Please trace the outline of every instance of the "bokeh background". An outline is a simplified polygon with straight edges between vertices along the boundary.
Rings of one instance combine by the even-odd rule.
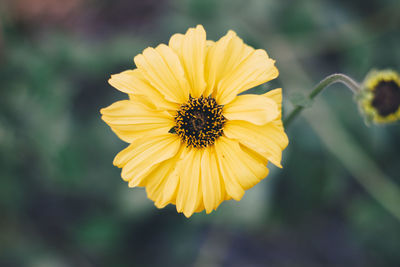
[[[100,119],[99,109],[126,97],[106,83],[110,75],[134,67],[132,58],[146,47],[168,42],[169,36],[200,23],[206,28],[209,39],[217,40],[231,28],[251,46],[266,49],[280,70],[280,78],[256,90],[268,90],[279,86],[284,88],[284,106],[286,115],[293,107],[288,100],[293,93],[307,93],[322,78],[334,72],[344,72],[360,82],[371,68],[391,68],[400,70],[400,2],[396,0],[300,0],[296,1],[228,0],[130,0],[1,0],[0,5],[0,266],[62,267],[67,266],[357,266],[400,266],[400,226],[398,186],[400,182],[400,124],[383,127],[365,125],[349,90],[341,85],[333,85],[287,129],[291,145],[284,151],[283,170],[270,166],[271,174],[257,186],[247,192],[241,202],[225,202],[212,214],[199,213],[187,219],[172,206],[159,210],[146,197],[144,189],[130,189],[120,177],[120,170],[112,165],[113,156],[125,146]]]

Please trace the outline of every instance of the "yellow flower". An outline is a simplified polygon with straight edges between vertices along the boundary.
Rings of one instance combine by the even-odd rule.
[[[232,31],[216,42],[206,40],[206,34],[202,26],[198,24],[197,28],[191,28],[184,34],[175,34],[170,38],[169,45],[161,44],[155,48],[147,48],[133,59],[138,68],[113,75],[109,81],[112,86],[129,95],[129,100],[119,101],[101,110],[102,118],[120,138],[131,144],[115,157],[114,164],[122,169],[122,178],[129,183],[130,187],[145,187],[148,196],[159,209],[171,203],[175,204],[178,212],[182,212],[188,217],[205,209],[208,213],[217,208],[222,201],[230,199],[240,200],[246,190],[250,188],[266,177],[269,171],[266,166],[269,160],[280,168],[282,151],[288,144],[288,139],[284,131],[281,119],[281,106],[282,96],[281,89],[272,90],[262,95],[237,95],[247,90],[277,77],[279,72],[265,51],[260,49],[256,50],[247,45]]]
[[[366,116],[368,121],[371,121],[377,123],[388,123],[398,121],[400,118],[400,75],[396,72],[392,70],[375,71],[370,72],[366,77],[358,97],[360,109]]]

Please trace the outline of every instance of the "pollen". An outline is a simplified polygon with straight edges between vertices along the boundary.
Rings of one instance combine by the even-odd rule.
[[[206,97],[194,98],[190,96],[189,101],[180,107],[175,117],[175,124],[174,131],[188,147],[203,148],[213,144],[218,137],[222,136],[223,132],[223,128],[226,118],[222,115],[223,107],[222,105],[218,105],[214,98],[210,97]]]

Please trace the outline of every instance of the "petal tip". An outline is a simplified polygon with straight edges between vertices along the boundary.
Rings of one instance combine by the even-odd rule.
[[[274,164],[274,165],[279,168],[282,169],[283,167],[280,162],[279,164],[277,163]]]
[[[193,211],[184,211],[183,213],[186,218],[188,219],[193,215]]]
[[[202,24],[197,24],[195,28],[194,27],[195,31],[200,31],[202,34],[204,32],[205,34],[205,30]]]
[[[234,30],[230,29],[230,31],[229,29],[226,35],[234,37],[235,36],[237,36],[236,32]]]

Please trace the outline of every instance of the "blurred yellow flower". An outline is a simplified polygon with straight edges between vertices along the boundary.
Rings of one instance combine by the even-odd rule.
[[[222,201],[230,199],[240,200],[246,190],[250,188],[266,177],[269,171],[266,166],[269,160],[280,168],[282,151],[288,144],[288,139],[284,131],[281,119],[281,106],[282,96],[281,89],[272,90],[262,95],[237,95],[247,90],[277,77],[278,71],[273,61],[264,50],[254,49],[247,45],[231,30],[217,42],[206,40],[206,33],[201,25],[191,28],[184,34],[175,34],[170,38],[169,45],[161,44],[155,48],[147,48],[133,59],[138,68],[110,76],[109,84],[129,95],[129,99],[116,102],[110,106],[101,110],[102,118],[120,138],[131,144],[114,158],[114,164],[122,169],[122,178],[129,183],[129,187],[145,187],[148,196],[159,209],[171,203],[175,204],[178,212],[182,212],[188,217],[205,209],[208,213],[217,208]]]
[[[386,70],[378,71],[374,70],[369,73],[365,79],[360,93],[358,97],[361,111],[366,115],[367,120],[376,123],[388,123],[398,121],[400,118],[400,75],[396,72],[392,70]]]

